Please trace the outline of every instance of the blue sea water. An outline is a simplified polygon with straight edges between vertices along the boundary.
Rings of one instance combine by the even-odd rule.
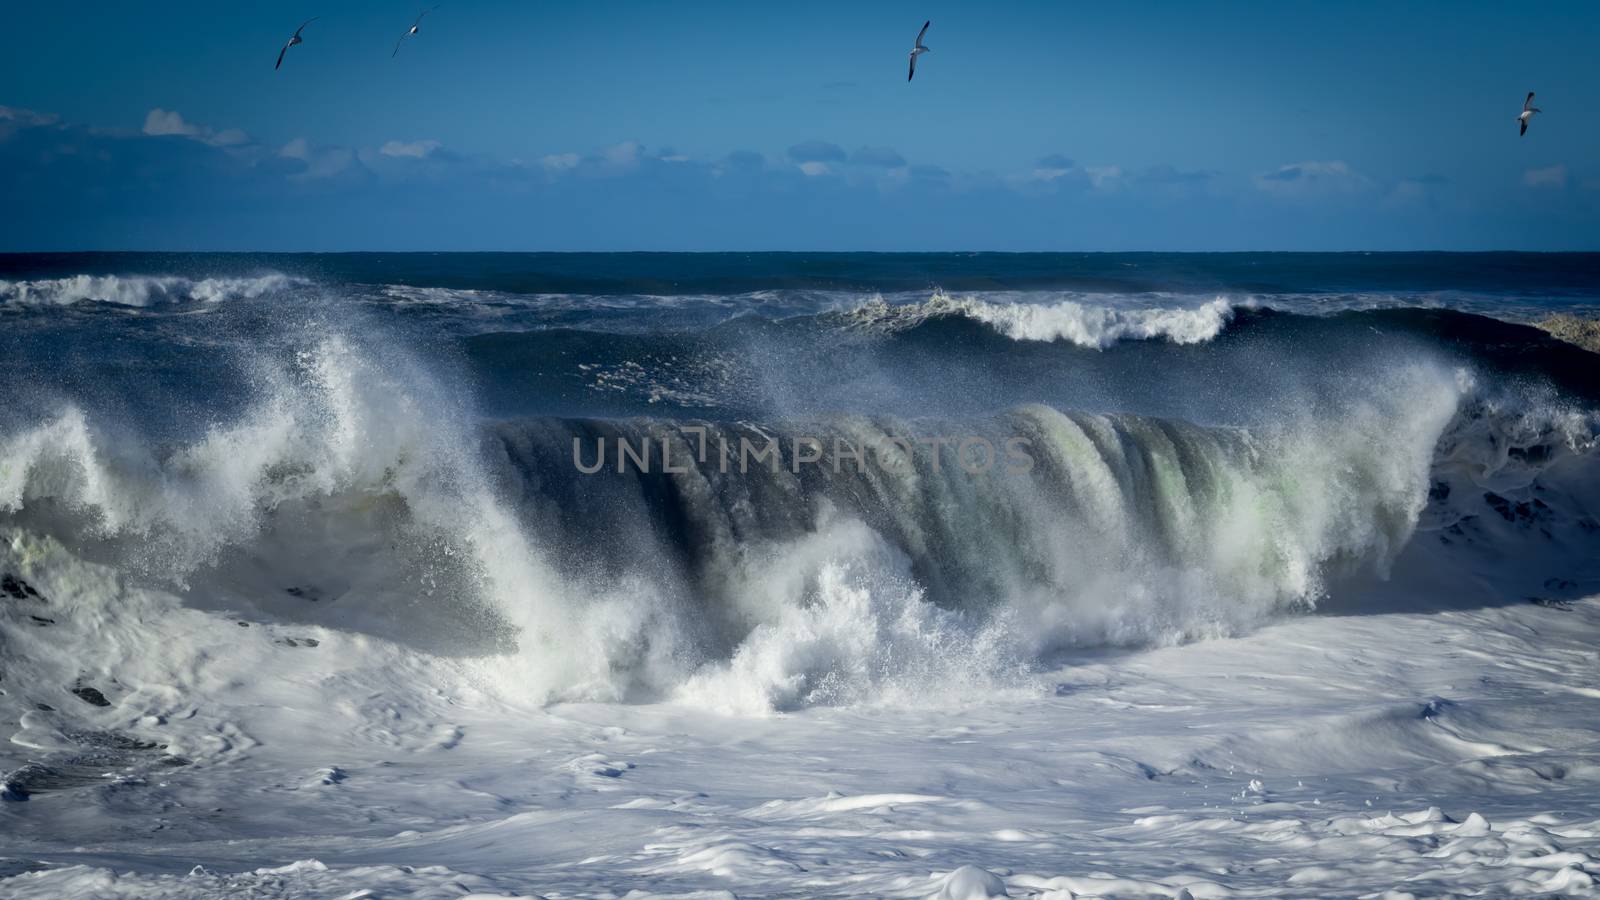
[[[324,282],[466,289],[521,294],[657,295],[736,294],[764,291],[915,291],[938,287],[948,290],[1051,290],[1133,294],[1157,292],[1195,293],[1425,296],[1438,293],[1551,301],[1590,300],[1600,291],[1600,253],[1373,253],[651,253],[155,253],[95,252],[79,253],[0,254],[0,277],[15,280],[91,275],[176,275],[191,278],[223,277],[272,272]]]
[[[1498,565],[1471,536],[1485,522],[1542,530],[1572,592],[1593,581],[1598,509],[1568,485],[1592,475],[1600,398],[1597,356],[1530,325],[1547,314],[1600,312],[1600,254],[186,254],[0,255],[0,521],[50,534],[139,578],[248,603],[319,593],[363,612],[328,620],[465,652],[491,652],[538,622],[505,554],[553,573],[567,612],[631,591],[621,638],[580,651],[610,658],[617,696],[667,691],[689,669],[660,659],[728,659],[770,611],[759,574],[795,570],[795,584],[812,584],[817,558],[840,559],[871,586],[958,614],[967,635],[1010,622],[1006,658],[1027,665],[1065,646],[1162,642],[1241,631],[1272,615],[1354,601],[1350,584],[1448,546],[1457,566]],[[971,470],[963,447],[1026,448],[1026,470]],[[859,464],[832,451],[900,443],[903,465]],[[776,456],[731,466],[714,447],[774,444]],[[517,533],[516,550],[490,549],[483,522]]]
[[[19,402],[41,393],[124,406],[158,425],[174,410],[228,409],[249,401],[252,361],[342,331],[406,348],[449,372],[475,412],[488,416],[669,414],[726,417],[850,410],[972,413],[1032,401],[1076,408],[1173,414],[1235,395],[1241,383],[1262,400],[1288,383],[1258,375],[1290,354],[1310,371],[1351,367],[1367,349],[1391,357],[1403,340],[1497,365],[1528,364],[1569,388],[1581,380],[1587,364],[1566,362],[1572,352],[1525,329],[1497,325],[1459,312],[1522,325],[1554,312],[1600,312],[1600,254],[653,254],[187,254],[87,253],[0,255],[0,351],[6,356],[8,388]],[[1541,347],[1519,355],[1500,345],[1507,340]]]

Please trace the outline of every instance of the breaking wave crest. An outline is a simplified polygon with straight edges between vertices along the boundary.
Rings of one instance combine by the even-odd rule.
[[[1600,528],[1592,358],[1516,326],[1445,312],[1355,313],[1319,320],[1213,302],[1180,310],[998,303],[940,296],[919,305],[868,304],[797,323],[787,318],[672,334],[670,342],[595,331],[509,332],[475,344],[479,366],[514,387],[524,372],[564,360],[537,384],[552,408],[485,419],[479,389],[441,354],[422,355],[392,330],[339,320],[314,296],[306,328],[281,328],[281,303],[247,322],[272,340],[236,340],[239,402],[194,398],[191,345],[159,345],[104,365],[105,390],[32,395],[0,411],[0,533],[44,535],[80,557],[203,609],[347,629],[457,660],[506,693],[529,700],[673,700],[741,714],[832,704],[932,704],[1036,687],[1035,673],[1080,648],[1159,645],[1238,634],[1285,614],[1347,608],[1361,587],[1395,575],[1444,593],[1493,587],[1497,597],[1548,590],[1593,560]],[[1181,355],[1205,372],[1223,353],[1264,353],[1269,346],[1355,348],[1343,373],[1276,352],[1276,392],[1235,383],[1214,410],[1249,407],[1234,418],[1186,416],[1183,407],[1075,406],[1070,389],[1037,403],[997,390],[998,401],[927,408],[941,386],[898,408],[778,406],[774,373],[742,368],[726,380],[751,387],[753,414],[701,420],[645,403],[608,416],[596,408],[613,394],[583,386],[601,355],[655,373],[696,372],[711,339],[759,341],[754,359],[792,363],[794,394],[822,383],[804,364],[819,357],[766,352],[821,336],[843,376],[829,390],[919,380],[904,373],[949,370],[960,351],[1032,364],[1025,376],[1123,385]],[[274,290],[274,277],[223,283],[68,279],[74,286],[23,290],[138,305]],[[974,467],[956,437],[1022,451],[1027,465]],[[183,421],[163,432],[129,409],[130,377],[150,380],[149,404]],[[804,456],[801,447],[904,447],[897,460]],[[894,332],[891,340],[839,341],[838,324]],[[1374,322],[1406,336],[1389,358],[1373,347]],[[195,317],[150,315],[176,331]],[[745,444],[773,450],[753,463],[741,457]],[[874,365],[848,371],[847,363],[877,351]],[[983,327],[1036,347],[984,338]],[[1456,354],[1415,352],[1430,340]],[[957,316],[956,327],[913,328]],[[893,369],[929,359],[937,369]]]
[[[819,704],[945,700],[1024,685],[1026,673],[1068,647],[1159,644],[1238,633],[1282,612],[1315,608],[1344,576],[1384,573],[1413,539],[1441,464],[1503,480],[1508,465],[1533,472],[1591,451],[1597,425],[1582,413],[1505,417],[1477,400],[1469,377],[1426,366],[1400,367],[1336,421],[1288,421],[1269,429],[1208,428],[1179,421],[1023,407],[985,421],[950,423],[977,434],[1025,436],[1033,465],[1018,475],[972,476],[946,448],[917,449],[902,470],[794,466],[790,455],[743,471],[698,459],[693,442],[705,433],[732,440],[759,434],[785,448],[794,436],[915,439],[918,423],[851,417],[807,424],[723,425],[668,420],[613,422],[552,418],[478,427],[422,367],[330,337],[278,373],[253,411],[179,447],[134,445],[75,408],[0,440],[0,515],[205,603],[357,629],[472,660],[505,689],[527,697],[613,700],[667,697],[741,713]],[[606,439],[671,450],[688,468],[580,474],[573,449]]]
[[[105,276],[77,275],[62,278],[12,281],[0,280],[0,305],[35,306],[65,306],[83,302],[96,302],[131,307],[148,307],[166,304],[199,303],[217,303],[238,299],[254,299],[301,282],[280,274],[265,274],[253,277],[191,278],[172,276],[109,275]]]
[[[1179,344],[1205,343],[1220,334],[1234,316],[1234,303],[1220,297],[1195,307],[1140,308],[1062,300],[1050,303],[993,302],[973,297],[953,297],[937,291],[929,300],[918,304],[890,305],[879,299],[860,305],[845,315],[859,327],[896,331],[910,329],[932,319],[959,316],[981,322],[1013,340],[1046,342],[1061,341],[1088,348],[1103,349],[1125,340],[1164,340]]]

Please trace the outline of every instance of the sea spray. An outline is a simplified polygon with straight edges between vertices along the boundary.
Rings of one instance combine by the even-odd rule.
[[[673,695],[737,709],[860,701],[873,694],[930,692],[932,683],[999,685],[1065,647],[1157,644],[1240,632],[1283,610],[1312,607],[1341,570],[1381,570],[1404,545],[1428,496],[1429,462],[1463,386],[1448,373],[1425,367],[1398,370],[1335,421],[1287,421],[1272,429],[1207,428],[1178,421],[1024,407],[967,428],[1027,440],[1036,458],[1028,470],[973,473],[914,437],[916,422],[852,417],[809,425],[858,442],[897,440],[916,449],[905,468],[759,467],[724,471],[694,454],[686,429],[736,435],[738,427],[677,422],[500,424],[492,434],[486,461],[471,451],[470,425],[450,418],[448,398],[401,355],[378,363],[344,338],[326,338],[301,355],[255,412],[159,459],[110,458],[78,411],[7,443],[3,501],[13,514],[45,500],[84,516],[85,534],[125,543],[129,567],[199,591],[247,598],[308,587],[339,599],[326,613],[398,640],[421,622],[477,621],[481,640],[429,646],[500,655],[494,678],[536,697],[611,699]],[[645,444],[682,441],[684,469],[582,474],[566,454],[573,435],[602,427]],[[784,437],[785,425],[772,422],[759,433]]]
[[[558,303],[478,297],[471,289],[399,304],[394,287],[312,289],[298,282],[238,291],[229,303],[203,304],[195,288],[149,282],[149,304],[9,304],[13,403],[0,412],[0,523],[178,596],[195,609],[312,624],[409,646],[468,666],[484,684],[519,700],[681,700],[728,711],[789,710],[818,704],[934,703],[1014,688],[1067,653],[1104,645],[1148,646],[1243,633],[1278,616],[1338,604],[1349,579],[1380,579],[1421,540],[1473,553],[1449,528],[1500,520],[1578,553],[1586,515],[1581,475],[1597,434],[1580,352],[1518,327],[1442,310],[1384,310],[1315,319],[1215,300],[952,297],[939,292],[906,305],[865,303],[769,320],[753,314],[688,330],[607,331],[594,323],[637,314],[630,303]],[[606,443],[647,449],[672,467],[575,465],[572,450]],[[962,465],[965,440],[1028,450],[1026,467]],[[813,441],[825,448],[904,447],[899,465],[807,457]],[[704,446],[788,448],[756,464],[720,466]],[[107,300],[132,278],[60,288],[57,297]],[[80,332],[91,333],[100,370],[81,369]],[[785,298],[784,313],[814,300]]]
[[[275,273],[248,277],[190,278],[175,276],[101,276],[77,275],[63,278],[13,281],[0,279],[0,305],[66,306],[77,303],[96,302],[131,307],[147,307],[165,304],[205,304],[254,299],[306,282]]]
[[[1201,343],[1215,338],[1233,317],[1235,303],[1221,296],[1194,307],[1120,305],[1064,300],[1047,303],[1031,303],[986,299],[980,296],[952,296],[938,290],[925,302],[891,305],[878,296],[845,311],[843,317],[857,327],[895,331],[910,328],[936,318],[958,316],[981,322],[1012,339],[1044,342],[1061,341],[1088,348],[1103,349],[1125,340],[1165,340],[1178,344]]]

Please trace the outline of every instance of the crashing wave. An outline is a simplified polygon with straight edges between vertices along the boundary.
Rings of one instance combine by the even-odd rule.
[[[1403,571],[1436,592],[1465,572],[1504,595],[1528,580],[1567,578],[1594,556],[1597,419],[1589,407],[1433,358],[1363,360],[1329,402],[1309,403],[1310,386],[1233,426],[1180,410],[1144,415],[1013,399],[936,419],[830,412],[715,422],[652,414],[626,420],[544,412],[485,424],[469,392],[454,388],[436,359],[409,354],[386,331],[319,321],[282,353],[250,343],[248,400],[180,433],[146,434],[92,397],[35,396],[0,419],[0,530],[44,537],[141,585],[157,585],[194,606],[377,636],[475,667],[485,682],[521,699],[674,699],[732,712],[760,712],[824,704],[927,703],[1017,688],[1063,652],[1091,646],[1147,646],[1242,633],[1279,615],[1347,602],[1346,584]],[[1029,465],[1014,471],[969,471],[957,445],[924,438],[1025,439]],[[901,466],[798,459],[800,438],[863,447],[910,444]],[[1003,306],[943,298],[908,309],[859,310],[851,315],[884,328]],[[1435,314],[1386,317],[1414,333],[1487,329],[1484,347],[1506,347],[1499,323]],[[1186,334],[1183,315],[1076,334],[1068,343]],[[1259,320],[1303,341],[1299,329],[1349,330],[1366,346],[1366,318],[1306,321],[1261,313]],[[732,467],[702,448],[747,441],[781,448],[775,457]],[[1104,376],[1109,356],[1072,353]],[[622,442],[639,457],[618,471]],[[764,338],[810,333],[777,325]],[[1514,570],[1501,562],[1508,546],[1520,554]],[[582,399],[612,395],[593,382]]]
[[[1067,299],[1049,303],[993,302],[973,297],[952,297],[940,291],[922,304],[890,305],[879,298],[859,306],[845,314],[858,327],[891,331],[905,330],[932,319],[959,316],[983,323],[1013,340],[1047,342],[1062,341],[1093,349],[1104,349],[1124,340],[1165,340],[1177,344],[1196,344],[1210,341],[1223,331],[1234,316],[1234,303],[1220,297],[1196,307],[1139,308],[1089,304]]]
[[[1024,472],[972,475],[948,446],[919,445],[905,467],[797,465],[791,454],[741,469],[697,452],[692,437],[771,439],[786,447],[798,435],[915,442],[923,423],[849,417],[812,423],[723,425],[667,419],[608,422],[554,418],[503,423],[482,432],[424,372],[387,353],[381,363],[347,341],[331,337],[301,356],[253,412],[179,447],[147,448],[120,441],[76,409],[0,440],[0,518],[24,528],[53,529],[62,541],[193,597],[370,633],[481,661],[486,678],[523,697],[614,700],[665,696],[743,713],[821,704],[948,698],[1021,684],[1021,675],[1066,647],[1160,644],[1242,632],[1281,612],[1317,606],[1344,574],[1384,572],[1413,539],[1437,468],[1495,451],[1520,462],[1588,452],[1581,421],[1502,421],[1463,401],[1474,386],[1432,366],[1401,367],[1336,420],[1287,422],[1277,429],[1208,428],[1179,421],[1023,407],[987,421],[948,424],[975,434],[1024,436],[1031,463]],[[632,441],[646,458],[670,444],[678,466],[582,474],[573,453],[601,438]],[[1566,441],[1540,458],[1505,448]]]
[[[151,307],[169,304],[198,303],[209,304],[238,299],[254,299],[301,282],[284,275],[273,273],[252,277],[236,277],[195,279],[173,276],[95,275],[76,275],[64,278],[14,281],[0,280],[0,305],[35,306],[65,306],[83,302],[98,302],[130,307]]]

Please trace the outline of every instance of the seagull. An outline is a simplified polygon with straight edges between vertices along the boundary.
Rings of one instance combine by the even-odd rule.
[[[917,59],[920,54],[929,52],[929,48],[923,45],[923,39],[932,21],[928,19],[922,27],[917,36],[914,47],[909,56],[909,62],[908,83],[914,77]]]
[[[1519,134],[1525,135],[1529,122],[1534,114],[1541,112],[1541,110],[1532,106],[1533,100],[1535,95],[1534,92],[1529,92],[1525,101],[1523,109],[1518,118],[1520,125],[1520,130]]]
[[[275,64],[275,70],[280,68],[287,50],[291,47],[304,42],[300,35],[304,28],[319,17],[313,17],[302,24],[282,48]]]
[[[392,54],[392,58],[396,57],[401,45],[406,38],[418,33],[421,20],[428,13],[439,7],[435,6],[421,12],[416,19],[414,23],[409,29],[397,42]]]

